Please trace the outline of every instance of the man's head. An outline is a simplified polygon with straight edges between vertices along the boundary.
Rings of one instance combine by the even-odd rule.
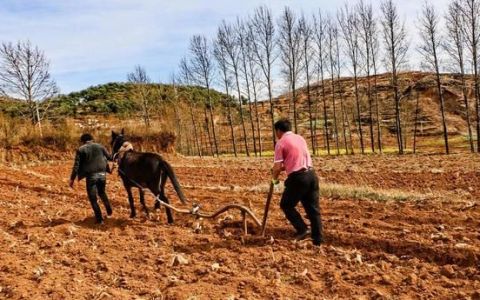
[[[285,118],[283,119],[281,119],[276,122],[275,122],[274,126],[276,135],[279,140],[283,135],[283,134],[289,131],[291,131],[291,124],[289,120]]]
[[[93,141],[93,137],[92,135],[88,133],[84,133],[80,138],[80,140],[82,143],[86,143],[92,141]]]

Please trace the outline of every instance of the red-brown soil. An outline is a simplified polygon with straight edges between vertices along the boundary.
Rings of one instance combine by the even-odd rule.
[[[367,186],[378,189],[417,194],[422,198],[382,202],[334,197],[321,199],[325,244],[318,249],[311,246],[311,241],[291,242],[292,229],[283,216],[278,206],[278,193],[274,197],[266,239],[257,237],[259,230],[250,222],[250,235],[243,238],[239,214],[232,212],[216,220],[196,220],[190,216],[175,214],[175,225],[167,225],[164,211],[153,212],[146,218],[137,200],[137,219],[130,219],[126,195],[116,174],[110,176],[108,188],[115,214],[101,226],[95,226],[82,182],[72,190],[66,186],[71,163],[59,161],[27,166],[0,166],[0,298],[27,299],[284,299],[413,299],[480,299],[480,183],[479,179],[480,157],[473,155],[456,156],[364,156],[321,158],[315,161],[322,184],[336,183],[340,186]],[[210,211],[232,202],[250,205],[258,216],[262,216],[269,174],[270,159],[194,159],[170,158],[188,198],[201,204],[203,210]],[[180,205],[169,184],[169,194],[173,204]],[[181,255],[181,263],[171,263],[175,255]],[[153,198],[149,197],[146,203],[153,208]]]

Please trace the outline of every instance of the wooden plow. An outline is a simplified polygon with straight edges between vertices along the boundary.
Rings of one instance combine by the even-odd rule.
[[[161,206],[164,206],[178,213],[184,214],[188,214],[194,216],[198,218],[213,219],[226,212],[230,210],[235,209],[240,211],[242,215],[242,219],[244,234],[248,235],[247,216],[251,218],[257,226],[261,228],[261,236],[263,237],[265,234],[269,208],[271,200],[273,195],[274,189],[274,184],[272,181],[270,185],[266,203],[262,222],[258,219],[254,213],[247,207],[243,205],[237,204],[230,204],[223,207],[219,209],[212,213],[202,212],[199,204],[194,204],[192,209],[183,209],[175,207],[170,204],[163,201],[157,195],[153,194],[150,190],[143,188],[140,184],[129,178],[125,174],[122,170],[118,169],[118,171],[122,174],[131,182],[138,188],[142,190],[146,190],[155,197],[155,201],[159,202]]]
[[[220,215],[230,210],[236,209],[240,211],[242,215],[242,219],[244,235],[248,235],[247,216],[251,218],[257,226],[261,228],[261,235],[263,238],[265,234],[268,215],[270,203],[273,195],[274,189],[274,185],[272,182],[270,185],[266,203],[262,222],[258,219],[254,213],[247,207],[243,205],[237,204],[230,204],[223,207],[215,211],[210,213],[202,212],[199,204],[194,204],[192,209],[183,209],[175,207],[163,201],[157,196],[155,196],[155,200],[159,202],[161,206],[162,205],[169,208],[178,213],[184,214],[188,214],[194,216],[198,218],[211,219],[215,219]]]

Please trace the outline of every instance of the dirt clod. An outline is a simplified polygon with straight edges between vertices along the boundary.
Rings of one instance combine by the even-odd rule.
[[[180,265],[186,265],[190,262],[189,261],[183,254],[176,254],[174,255],[173,255],[171,260],[170,262],[170,266],[174,267]]]

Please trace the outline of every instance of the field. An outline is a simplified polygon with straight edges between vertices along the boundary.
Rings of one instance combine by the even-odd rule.
[[[275,194],[265,240],[257,236],[258,230],[250,221],[248,237],[243,236],[240,216],[233,212],[215,220],[196,220],[190,216],[175,214],[175,225],[167,225],[164,209],[146,217],[137,201],[137,219],[130,219],[126,195],[116,174],[109,177],[109,192],[115,213],[101,226],[95,226],[82,181],[73,191],[66,185],[72,161],[54,161],[34,164],[0,166],[0,298],[27,299],[337,299],[412,299],[480,299],[480,157],[475,155],[429,156],[368,156],[317,157],[315,165],[321,180],[322,197],[321,202],[325,239],[325,245],[315,249],[308,240],[296,243],[291,240],[292,230],[278,207],[279,191]],[[232,202],[251,206],[258,216],[262,216],[269,177],[270,159],[224,159],[169,157],[189,199],[202,205],[203,210],[210,211]],[[173,204],[181,206],[169,183],[168,193]],[[153,197],[148,197],[147,204],[153,208]]]

